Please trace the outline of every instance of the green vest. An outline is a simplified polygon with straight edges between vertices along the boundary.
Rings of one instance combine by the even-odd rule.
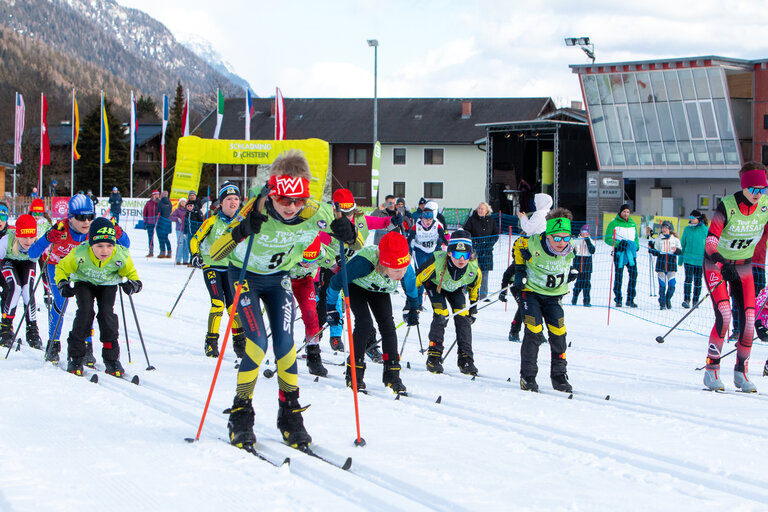
[[[5,259],[17,260],[21,261],[26,260],[31,260],[28,254],[20,251],[17,253],[13,253],[13,246],[16,238],[15,235],[15,231],[11,231],[9,230],[6,237],[7,239],[7,249]]]
[[[526,289],[542,295],[552,296],[565,295],[568,291],[568,285],[567,280],[574,255],[572,250],[567,256],[552,256],[546,253],[542,245],[542,236],[537,235],[530,238],[528,244],[528,250],[532,257],[526,261],[526,270],[527,280]]]
[[[214,267],[220,267],[227,268],[229,260],[228,257],[218,261],[213,260],[210,256],[209,252],[213,242],[221,236],[230,224],[223,219],[217,213],[214,223],[206,237],[201,241],[199,248],[199,252],[202,256],[204,265]]]
[[[94,262],[89,253],[89,244],[85,242],[74,248],[74,258],[77,264],[77,270],[68,277],[72,282],[85,281],[97,285],[103,286],[119,284],[122,280],[122,276],[118,273],[129,261],[129,250],[122,246],[116,244],[112,257],[102,266],[98,266]]]
[[[434,273],[431,279],[432,282],[440,285],[442,290],[452,292],[464,286],[472,283],[478,274],[478,265],[477,260],[470,260],[464,272],[459,280],[454,280],[447,270],[443,273],[448,261],[446,252],[439,250],[434,251],[435,267]]]
[[[353,280],[353,283],[364,289],[375,292],[390,293],[394,292],[398,288],[399,281],[392,280],[380,274],[376,269],[379,259],[379,251],[377,246],[368,246],[357,252],[356,257],[364,258],[371,262],[374,266],[374,270],[366,276]]]
[[[248,258],[247,270],[257,274],[272,274],[283,271],[288,271],[297,265],[303,258],[303,252],[314,240],[319,230],[330,231],[330,225],[334,218],[333,207],[325,203],[319,204],[310,200],[305,208],[317,208],[307,219],[295,224],[286,224],[275,219],[270,214],[267,219],[261,226],[260,232],[254,235],[251,253]],[[247,239],[241,242],[229,256],[229,260],[234,266],[242,268],[248,243]]]
[[[726,222],[719,239],[717,250],[726,260],[744,260],[752,257],[757,243],[761,237],[765,225],[768,220],[768,196],[761,196],[754,212],[750,215],[745,215],[740,211],[734,195],[726,196],[722,201],[726,211]]]

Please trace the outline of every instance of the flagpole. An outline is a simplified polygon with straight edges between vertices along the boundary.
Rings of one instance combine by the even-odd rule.
[[[134,92],[131,90],[131,102],[130,109],[131,107],[130,131],[129,129],[130,137],[130,144],[129,144],[131,153],[130,158],[130,184],[129,189],[130,197],[133,198],[133,183],[134,161],[136,133],[135,127],[136,129],[137,117],[138,113],[134,107],[135,105],[135,99]]]
[[[43,135],[44,137],[43,128],[43,103],[44,93],[41,93],[41,119],[40,142],[40,159],[38,189],[38,197],[42,197],[42,183],[43,161],[43,150],[44,152],[43,143]]]
[[[16,209],[16,180],[18,168],[18,164],[21,162],[16,162],[16,159],[14,157],[13,182],[13,210],[15,215]],[[18,106],[15,109],[15,128],[18,129],[18,119],[16,119],[19,113]],[[19,103],[19,94],[20,93],[16,92],[16,105],[20,104]],[[21,154],[19,151],[19,155]]]
[[[104,129],[103,125],[104,103],[104,95],[102,89],[101,94],[101,100],[100,123],[100,192],[99,196],[103,196],[103,172],[104,142]]]
[[[71,174],[70,187],[73,196],[74,194],[74,163],[75,137],[75,113],[74,109],[75,99],[75,87],[72,90],[72,115],[71,119],[72,131],[71,129],[72,137],[71,165]]]

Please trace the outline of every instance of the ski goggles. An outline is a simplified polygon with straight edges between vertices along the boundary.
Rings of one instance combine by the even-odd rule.
[[[553,241],[557,242],[561,242],[561,241],[565,242],[569,242],[570,241],[572,237],[570,236],[561,236],[557,235],[559,236],[552,236]]]
[[[768,189],[768,187],[748,187],[748,191],[753,195],[757,195],[759,194],[764,195]]]
[[[471,256],[471,252],[457,251],[451,251],[451,256],[455,259],[460,260],[464,259],[465,260],[469,260]]]
[[[0,212],[0,221],[6,222],[8,219],[8,214],[5,212]]]
[[[284,207],[288,207],[292,205],[296,205],[298,207],[304,207],[308,199],[307,197],[296,198],[277,195],[272,196],[272,200]]]
[[[30,214],[34,217],[38,217],[42,216],[42,212],[38,212],[34,211]]]
[[[77,214],[72,216],[75,220],[82,222],[89,221],[93,221],[95,217],[95,214]]]

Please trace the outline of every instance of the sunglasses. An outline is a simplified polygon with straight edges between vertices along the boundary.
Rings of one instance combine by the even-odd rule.
[[[8,220],[8,215],[9,214],[0,212],[0,221],[2,221],[4,222]]]
[[[292,205],[296,205],[298,207],[303,207],[308,199],[307,197],[301,198],[292,198],[283,196],[275,195],[271,198],[279,204],[284,207],[288,207]]]
[[[570,236],[553,236],[552,239],[556,242],[562,242],[560,241],[568,242],[570,241],[572,237]]]
[[[92,214],[78,214],[73,216],[74,219],[81,222],[88,221],[93,221],[96,215]]]
[[[452,257],[459,260],[464,259],[469,260],[471,255],[470,252],[451,251],[451,255]]]
[[[754,195],[761,194],[765,194],[768,189],[768,187],[748,187],[748,191],[752,194]]]

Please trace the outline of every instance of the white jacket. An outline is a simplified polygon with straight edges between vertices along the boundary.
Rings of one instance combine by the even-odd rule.
[[[529,236],[536,234],[542,233],[546,231],[546,216],[550,210],[553,204],[553,198],[547,194],[541,193],[537,193],[534,197],[534,202],[537,210],[532,214],[530,218],[524,218],[520,219],[520,228]]]

